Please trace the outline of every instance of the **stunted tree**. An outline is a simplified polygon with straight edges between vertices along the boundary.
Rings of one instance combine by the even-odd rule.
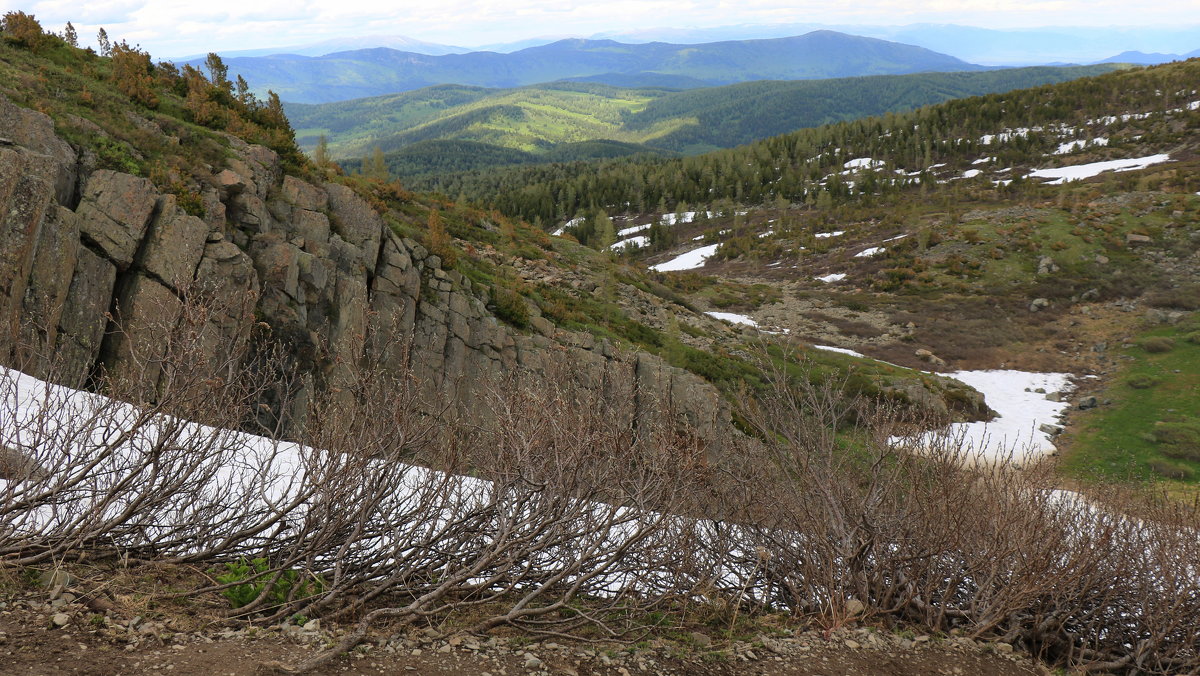
[[[209,53],[205,60],[205,65],[209,73],[209,80],[214,87],[220,90],[228,93],[232,93],[232,84],[228,78],[228,68],[218,54],[214,53]]]
[[[68,21],[64,29],[63,38],[66,43],[72,47],[78,47],[78,37],[77,32],[71,22]]]
[[[364,162],[364,174],[370,178],[385,181],[387,180],[389,173],[384,154],[381,148],[376,145],[368,162]]]
[[[98,32],[97,37],[97,42],[101,56],[111,56],[112,44],[105,29],[101,27]]]
[[[18,11],[10,11],[5,14],[1,23],[4,40],[9,43],[36,52],[43,48],[47,43],[49,37],[45,33],[40,24],[33,15]]]
[[[114,83],[120,91],[135,101],[151,108],[157,107],[159,101],[154,89],[153,67],[149,54],[129,45],[123,41],[111,47],[111,53],[113,61],[113,75]]]
[[[453,249],[450,236],[446,229],[438,209],[432,209],[427,222],[429,250],[441,258],[444,267],[453,267],[457,260],[457,252]]]
[[[244,105],[251,108],[257,107],[258,103],[250,89],[246,80],[239,74],[236,78],[236,96],[238,101]]]
[[[313,162],[319,167],[323,168],[329,164],[328,140],[326,135],[320,134],[317,145],[313,152]]]

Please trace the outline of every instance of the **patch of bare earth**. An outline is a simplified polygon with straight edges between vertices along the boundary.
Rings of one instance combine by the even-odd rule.
[[[827,633],[813,631],[746,641],[720,641],[694,634],[686,642],[655,640],[628,647],[465,635],[441,636],[432,631],[390,636],[381,634],[350,655],[341,658],[317,674],[429,674],[470,675],[561,674],[581,676],[652,674],[823,676],[846,675],[883,676],[940,674],[944,675],[1023,676],[1050,672],[1003,644],[982,644],[963,638],[904,637],[860,627]],[[0,613],[0,671],[7,676],[148,674],[243,676],[271,673],[261,665],[272,662],[295,664],[313,654],[340,633],[315,626],[215,632],[172,632],[170,620],[146,621],[91,614],[76,604],[52,606],[36,601],[15,600],[4,603]]]

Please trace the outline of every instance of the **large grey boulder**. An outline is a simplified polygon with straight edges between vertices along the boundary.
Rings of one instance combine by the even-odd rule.
[[[159,196],[153,184],[147,179],[108,170],[98,170],[89,177],[78,210],[81,233],[95,245],[122,270],[130,266],[148,227]]]

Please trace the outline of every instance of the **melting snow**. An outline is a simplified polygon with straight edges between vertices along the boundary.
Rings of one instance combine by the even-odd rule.
[[[634,226],[617,231],[617,236],[623,238],[651,228],[653,224],[643,224]]]
[[[886,250],[884,247],[871,247],[855,255],[854,257],[859,258],[871,257]]]
[[[708,315],[717,319],[727,321],[736,324],[748,325],[757,328],[759,323],[747,316],[734,313],[722,312],[714,312],[704,312]]]
[[[819,281],[826,283],[831,283],[840,281],[846,278],[847,275],[844,273],[834,273],[823,276],[813,278]]]
[[[720,245],[713,244],[686,252],[668,261],[655,265],[650,266],[650,269],[662,272],[686,270],[702,267],[706,259],[712,256]]]
[[[1061,143],[1053,153],[1058,155],[1067,154],[1086,147],[1103,146],[1107,146],[1109,142],[1109,138],[1100,137],[1090,140],[1082,139]]]
[[[820,238],[826,238],[839,236],[843,235],[846,231],[834,231],[832,232],[820,233],[816,233],[813,237]]]
[[[650,238],[647,236],[637,236],[620,241],[610,246],[610,250],[619,251],[630,247],[639,248],[648,246],[650,242]]]
[[[975,169],[965,170],[961,178],[967,179],[975,177],[981,174],[981,170]]]
[[[557,236],[563,235],[567,229],[582,224],[585,219],[582,217],[578,217],[570,220],[551,233],[552,235]]]
[[[921,442],[936,442],[936,437],[944,432],[951,441],[962,437],[966,451],[988,461],[1014,461],[1019,462],[1057,451],[1050,436],[1038,429],[1041,424],[1057,424],[1059,416],[1070,404],[1066,401],[1054,402],[1046,399],[1046,395],[1035,391],[1040,388],[1045,392],[1065,392],[1073,389],[1068,373],[1033,373],[1011,370],[989,370],[985,371],[964,371],[942,374],[971,386],[983,394],[987,405],[997,413],[997,418],[989,422],[954,423],[943,430],[925,435]]]
[[[1047,184],[1060,184],[1070,181],[1079,180],[1095,176],[1106,171],[1131,171],[1145,168],[1154,164],[1170,161],[1169,154],[1158,154],[1147,157],[1105,161],[1060,168],[1040,169],[1034,171],[1027,176],[1033,178],[1046,178],[1053,179]]]
[[[837,347],[812,344],[811,347],[820,350],[844,354],[851,356],[862,358],[867,358],[864,354],[853,350]]]

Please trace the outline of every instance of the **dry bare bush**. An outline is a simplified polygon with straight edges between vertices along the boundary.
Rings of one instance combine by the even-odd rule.
[[[1160,500],[1134,517],[1078,495],[1057,490],[1052,469],[1045,465],[1019,470],[1002,466],[982,467],[962,451],[961,440],[943,438],[937,446],[918,449],[888,441],[898,422],[893,411],[873,408],[871,402],[845,397],[835,383],[814,384],[775,371],[772,390],[743,411],[763,442],[742,449],[758,460],[745,464],[747,492],[726,499],[744,514],[736,528],[713,525],[711,561],[720,562],[720,551],[731,552],[739,558],[721,563],[726,579],[725,594],[734,594],[744,608],[771,607],[810,617],[829,627],[842,625],[860,613],[884,622],[902,622],[931,630],[1018,643],[1051,663],[1089,670],[1172,673],[1200,668],[1200,572],[1195,563],[1200,541],[1200,517],[1195,508]],[[858,422],[853,432],[834,434],[850,418]]]
[[[212,300],[197,292],[160,329],[161,342],[125,342],[139,369],[95,375],[105,397],[48,385],[10,370],[0,371],[0,470],[0,564],[31,565],[86,556],[223,565],[255,560],[247,576],[181,593],[198,596],[256,584],[257,594],[228,613],[228,622],[275,623],[297,614],[356,622],[339,644],[299,665],[271,665],[289,673],[315,670],[358,644],[375,625],[451,620],[478,633],[504,627],[545,635],[617,640],[641,636],[652,610],[688,613],[718,607],[731,618],[781,610],[831,628],[861,619],[1011,641],[1056,664],[1094,670],[1173,674],[1200,669],[1200,530],[1196,510],[1168,501],[1152,502],[1133,515],[1114,508],[1127,498],[1117,492],[1102,502],[1055,490],[1052,468],[979,468],[953,438],[917,454],[891,438],[914,423],[875,402],[850,396],[838,380],[819,382],[767,369],[768,390],[743,399],[742,419],[755,434],[721,439],[725,466],[708,466],[705,443],[686,431],[665,401],[657,416],[635,415],[630,398],[616,398],[583,372],[519,373],[489,386],[475,416],[459,419],[420,399],[429,390],[402,373],[352,368],[339,370],[337,388],[296,374],[283,352],[268,350],[269,336],[245,337],[221,360],[211,348]]]

